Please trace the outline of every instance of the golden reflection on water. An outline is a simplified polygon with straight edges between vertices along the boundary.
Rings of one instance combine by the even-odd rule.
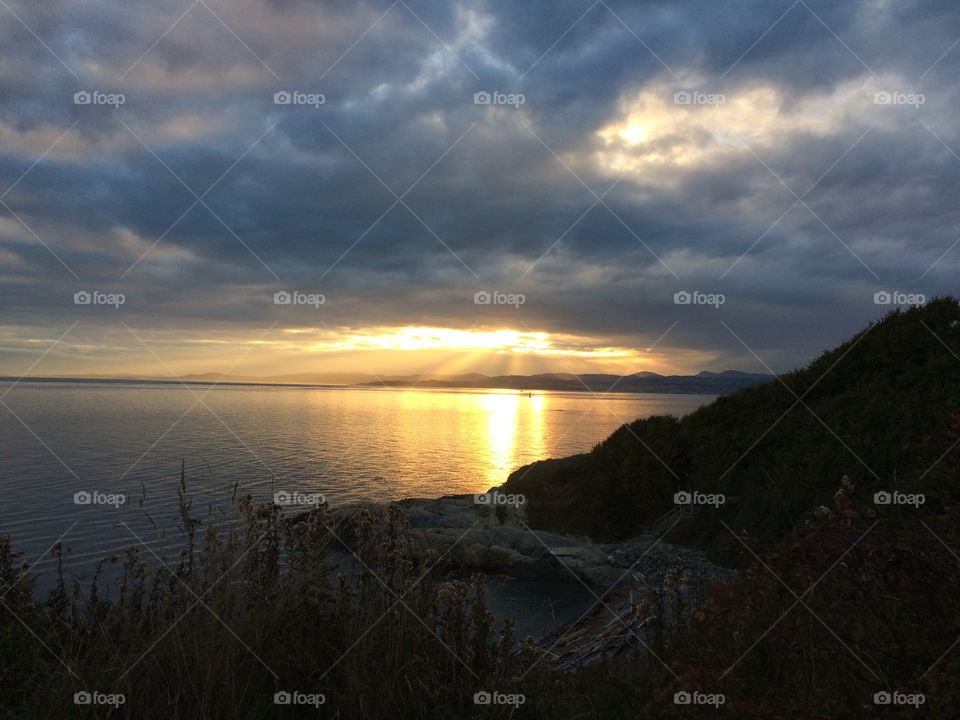
[[[546,456],[551,429],[546,421],[548,399],[544,394],[499,390],[473,392],[414,391],[377,393],[377,398],[394,406],[381,407],[397,436],[391,439],[388,434],[378,435],[379,449],[393,455],[402,467],[416,467],[421,470],[412,477],[402,471],[393,476],[411,493],[423,493],[423,488],[411,487],[429,476],[441,465],[449,466],[451,454],[457,456],[466,482],[470,476],[469,487],[449,487],[444,490],[478,492],[503,483],[509,474],[523,464]],[[385,465],[390,466],[390,459],[384,458]]]
[[[373,497],[437,497],[445,494],[481,492],[504,483],[509,475],[522,466],[539,460],[587,451],[623,423],[656,412],[685,413],[704,401],[699,397],[671,396],[606,396],[600,401],[586,393],[565,393],[490,389],[454,391],[425,388],[318,391],[314,394],[318,405],[309,433],[325,432],[324,437],[303,438],[304,444],[316,447],[316,467],[325,469],[324,483],[342,484],[346,492]],[[315,489],[335,496],[335,488],[324,486]]]
[[[486,469],[487,482],[491,485],[498,484],[495,479],[500,473],[500,469],[514,457],[515,453],[519,409],[521,399],[517,393],[510,394],[491,394],[482,396],[479,404],[482,411],[487,449],[487,453],[490,459]]]
[[[598,398],[590,393],[502,390],[226,387],[211,388],[208,402],[215,414],[188,410],[193,399],[187,391],[172,387],[97,385],[59,388],[25,382],[17,387],[16,409],[29,422],[42,423],[66,463],[112,490],[137,498],[146,488],[154,517],[176,518],[176,498],[165,491],[185,458],[191,493],[209,507],[229,508],[234,488],[252,495],[257,503],[271,501],[278,490],[322,493],[332,505],[368,500],[379,502],[407,498],[481,492],[504,483],[510,473],[533,461],[585,452],[628,420],[666,412],[679,416],[712,399],[708,396],[615,394]],[[39,556],[49,550],[49,538],[63,532],[54,522],[72,509],[72,493],[56,462],[39,463],[33,436],[0,412],[0,455],[10,476],[24,479],[12,487],[11,512],[0,512],[0,530],[28,533],[26,549]],[[104,547],[117,537],[114,521],[104,518],[102,523],[83,521],[85,539]],[[163,441],[144,458],[143,447],[158,437]],[[214,417],[226,417],[234,434],[226,433]],[[63,499],[63,505],[49,505],[51,495]]]
[[[479,405],[483,409],[487,446],[486,450],[489,460],[486,466],[487,481],[492,486],[502,484],[509,473],[523,463],[523,458],[535,457],[542,458],[546,449],[544,420],[545,398],[542,394],[508,393],[491,393],[483,395]],[[518,448],[518,439],[526,440],[524,448]],[[524,433],[517,432],[522,426]]]

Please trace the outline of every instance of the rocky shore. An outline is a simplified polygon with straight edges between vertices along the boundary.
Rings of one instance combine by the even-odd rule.
[[[514,618],[518,635],[532,638],[559,663],[573,668],[603,654],[614,655],[643,640],[643,630],[654,607],[691,607],[704,600],[712,582],[735,580],[736,572],[712,564],[700,551],[672,544],[657,534],[644,535],[618,543],[598,544],[589,539],[535,530],[529,526],[522,505],[492,491],[478,501],[475,495],[456,495],[433,499],[408,499],[391,503],[408,517],[414,542],[413,553],[428,565],[434,564],[455,578],[466,578],[478,572],[486,575],[490,609],[498,619]],[[331,519],[342,528],[348,528],[359,509],[384,510],[385,505],[357,504],[330,509]],[[351,555],[347,549],[334,550],[334,562],[342,568],[351,565]]]

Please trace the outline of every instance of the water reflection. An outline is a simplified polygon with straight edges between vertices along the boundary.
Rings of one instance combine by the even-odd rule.
[[[503,476],[503,469],[510,466],[514,458],[517,439],[521,398],[517,393],[504,394],[500,393],[492,394],[482,395],[479,404],[484,413],[486,450],[489,460],[485,469],[487,483],[490,485],[501,484]]]
[[[108,551],[116,540],[113,522],[123,520],[138,529],[144,520],[136,500],[145,491],[152,517],[174,527],[177,521],[176,494],[181,460],[186,462],[188,485],[198,507],[218,507],[229,502],[234,492],[264,503],[278,490],[322,493],[332,503],[481,492],[504,482],[511,471],[536,460],[587,451],[624,422],[655,413],[684,414],[711,398],[705,396],[609,395],[600,400],[586,393],[537,392],[228,387],[213,388],[204,398],[217,417],[200,407],[186,413],[195,398],[177,386],[36,384],[25,381],[17,385],[4,399],[43,440],[43,445],[8,413],[0,413],[0,483],[6,498],[0,509],[0,533],[10,532],[29,557],[38,557],[75,518],[84,521],[70,534],[75,553]],[[109,515],[86,512],[72,503],[79,484],[61,462],[82,478],[85,487],[107,493],[124,493],[131,499],[123,509]]]

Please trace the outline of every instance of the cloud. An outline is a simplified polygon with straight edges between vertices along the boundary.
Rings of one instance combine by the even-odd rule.
[[[842,339],[884,310],[871,303],[876,289],[893,288],[933,294],[950,291],[960,252],[945,253],[957,238],[960,137],[954,122],[960,49],[953,47],[960,9],[948,2],[741,3],[734,9],[710,2],[552,3],[548,13],[535,5],[508,3],[363,3],[254,0],[202,4],[97,2],[9,3],[35,37],[7,13],[0,69],[0,300],[8,342],[0,351],[0,369],[16,374],[38,340],[58,337],[65,317],[83,319],[89,345],[123,346],[115,314],[77,315],[70,298],[79,287],[125,292],[124,322],[165,333],[251,338],[275,321],[292,326],[301,318],[280,315],[269,299],[278,288],[313,290],[328,296],[323,323],[363,329],[420,326],[464,330],[472,324],[513,323],[517,330],[596,339],[597,346],[646,348],[677,321],[661,351],[715,368],[762,369],[718,320],[734,325],[776,369],[788,369]],[[484,287],[524,293],[529,301],[513,315],[482,315],[468,300]],[[679,289],[723,292],[729,300],[718,313],[672,304]],[[74,104],[74,92],[123,93],[121,106]],[[274,104],[279,91],[323,94],[323,104]],[[524,96],[512,104],[474,104],[480,91]],[[676,103],[677,92],[696,93],[724,101]],[[924,98],[922,102],[875,102],[881,93]]]

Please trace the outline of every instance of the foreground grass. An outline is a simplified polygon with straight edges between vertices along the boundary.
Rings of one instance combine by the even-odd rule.
[[[742,583],[716,587],[704,608],[684,608],[678,577],[667,575],[657,603],[640,607],[651,618],[634,655],[564,675],[552,669],[550,656],[531,642],[514,640],[508,623],[497,629],[487,608],[482,576],[466,582],[448,580],[442,563],[432,570],[414,562],[406,519],[398,510],[360,514],[352,524],[333,526],[323,509],[299,519],[283,516],[276,507],[239,503],[244,524],[227,532],[199,522],[184,500],[180,510],[188,547],[163,565],[133,549],[113,560],[119,576],[109,584],[97,577],[83,587],[59,587],[40,601],[7,541],[0,542],[0,718],[114,717],[184,719],[323,717],[352,718],[673,718],[705,713],[712,717],[783,718],[944,717],[960,700],[960,651],[948,652],[960,632],[959,513],[953,508],[921,522],[902,512],[870,517],[869,498],[845,486],[834,509],[805,513],[791,539],[767,548],[740,537]],[[327,549],[342,541],[356,552],[356,573],[331,579]],[[921,709],[874,705],[875,692],[924,693]],[[685,690],[725,696],[719,708],[675,705],[674,693]],[[120,708],[74,704],[74,694],[84,691],[124,695]],[[483,691],[524,696],[520,706],[475,705],[474,694]],[[300,700],[323,705],[277,705],[274,695],[298,691]],[[667,628],[659,619],[665,615],[681,620]]]
[[[67,589],[62,580],[46,600],[37,601],[30,577],[21,577],[8,541],[0,542],[0,687],[0,718],[104,717],[109,708],[75,704],[74,693],[86,691],[125,697],[117,715],[141,718],[251,718],[317,716],[317,710],[340,717],[467,717],[474,710],[473,693],[483,689],[507,691],[515,664],[510,636],[495,637],[485,605],[483,582],[443,582],[412,562],[405,518],[395,510],[380,516],[362,513],[352,527],[333,529],[323,508],[299,520],[283,516],[276,506],[253,507],[248,498],[240,503],[242,527],[223,532],[212,524],[203,529],[182,498],[181,519],[188,546],[171,562],[145,556],[137,549],[103,562],[89,585]],[[326,559],[328,547],[350,532],[359,572],[332,580]],[[301,706],[275,704],[275,693],[302,693]],[[118,565],[119,578],[105,588],[100,574],[104,564]]]

